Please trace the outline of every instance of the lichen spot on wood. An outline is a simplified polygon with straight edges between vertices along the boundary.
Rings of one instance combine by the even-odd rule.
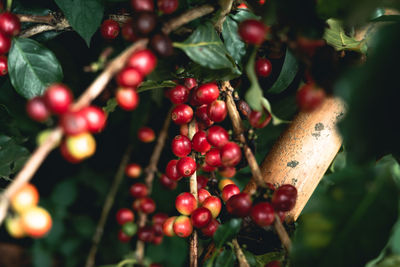
[[[300,163],[297,161],[293,160],[287,163],[288,168],[289,167],[294,168]]]
[[[315,131],[320,131],[324,130],[324,124],[322,123],[317,123],[315,126]]]

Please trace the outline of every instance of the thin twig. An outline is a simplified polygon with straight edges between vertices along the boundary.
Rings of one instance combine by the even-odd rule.
[[[234,247],[235,253],[239,263],[239,267],[250,267],[250,266],[239,244],[236,238],[232,240],[232,242]]]
[[[54,25],[56,20],[54,15],[55,14],[51,13],[47,15],[39,15],[21,14],[16,14],[16,15],[22,23],[26,22],[35,23],[42,23],[52,25]]]
[[[86,263],[85,267],[90,267],[94,266],[95,262],[95,256],[97,252],[100,241],[102,237],[104,228],[107,221],[108,216],[114,202],[115,197],[119,187],[124,177],[124,171],[129,161],[130,154],[132,150],[131,145],[129,145],[124,154],[114,178],[113,182],[105,200],[100,218],[97,225],[96,230],[93,236],[92,240],[92,244]]]
[[[289,236],[281,221],[281,220],[277,214],[275,214],[274,228],[278,235],[281,241],[287,252],[290,252],[291,250],[292,244]]]
[[[221,32],[223,27],[223,24],[226,18],[226,17],[230,12],[232,8],[233,2],[233,0],[220,0],[219,3],[221,7],[220,15],[218,19],[215,24],[215,28],[216,28],[218,32]]]

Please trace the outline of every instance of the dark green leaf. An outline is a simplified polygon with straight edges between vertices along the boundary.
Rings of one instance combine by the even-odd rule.
[[[67,207],[72,204],[75,200],[77,196],[77,186],[74,180],[69,179],[58,183],[54,188],[50,197],[52,202],[57,206]]]
[[[32,263],[33,267],[51,267],[52,265],[52,255],[50,251],[44,247],[43,242],[35,242],[32,249],[32,255],[33,261]]]
[[[236,14],[231,14],[230,17],[236,21],[240,23],[241,22],[245,20],[252,19],[259,19],[261,18],[248,10],[244,9],[239,9]]]
[[[0,177],[3,178],[8,179],[10,175],[18,171],[22,166],[28,157],[29,152],[26,148],[19,145],[11,138],[7,136],[0,135]]]
[[[60,82],[63,78],[63,73],[59,62],[53,53],[41,44],[33,40],[26,38],[14,38],[12,46],[8,57],[9,73],[12,84],[15,89],[19,94],[28,99],[42,94],[48,85],[56,82]]]
[[[213,237],[215,244],[216,248],[221,248],[225,243],[225,242],[229,241],[235,237],[238,233],[240,229],[242,220],[240,219],[232,219],[227,222],[219,226],[218,230],[216,232]]]
[[[144,82],[143,82],[137,90],[138,94],[139,93],[146,91],[155,89],[159,89],[171,87],[175,87],[176,85],[176,83],[172,81],[168,81],[158,82],[149,80]]]
[[[234,73],[229,69],[222,69],[210,71],[211,70],[207,68],[193,62],[191,63],[194,63],[189,65],[191,66],[187,69],[187,73],[203,82],[210,82],[218,80],[231,80],[238,77],[240,75]]]
[[[255,255],[250,252],[246,250],[242,249],[247,261],[250,266],[256,266],[257,264],[257,259]]]
[[[99,27],[101,23],[103,16],[104,10],[104,6],[103,1],[99,0],[54,0],[63,12],[73,29],[77,31],[81,37],[85,40],[87,45],[90,46],[90,41],[93,35]]]
[[[292,82],[296,75],[298,71],[298,64],[297,60],[294,56],[290,51],[291,50],[287,49],[285,59],[280,73],[277,79],[270,89],[269,88],[268,93],[272,93],[276,94],[281,92],[288,88],[288,87]]]
[[[218,256],[216,259],[214,267],[229,267],[234,266],[235,260],[236,262],[236,257],[231,247],[228,247],[222,251]]]
[[[246,46],[244,42],[243,42],[238,34],[238,23],[233,19],[229,16],[227,16],[223,24],[222,36],[223,36],[225,47],[237,64],[240,64],[243,57],[246,53]]]
[[[341,24],[338,20],[330,19],[326,22],[329,24],[329,28],[326,29],[325,33],[323,38],[327,41],[327,43],[334,47],[338,51],[347,49],[360,50],[361,42],[356,40],[355,39],[348,36],[346,34]]]
[[[149,244],[145,251],[147,257],[151,258],[153,262],[162,262],[164,266],[169,267],[181,266],[185,266],[184,263],[187,258],[188,254],[188,247],[186,244],[186,240],[178,237],[164,237],[163,242],[159,245],[155,245]]]
[[[343,170],[346,166],[346,161],[347,159],[346,152],[341,152],[337,154],[334,160],[331,165],[330,170],[333,172],[339,171]]]
[[[384,15],[380,16],[370,21],[374,22],[400,22],[400,15]]]

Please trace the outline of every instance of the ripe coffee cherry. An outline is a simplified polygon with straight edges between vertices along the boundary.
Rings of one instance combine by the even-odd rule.
[[[180,134],[186,136],[188,136],[189,126],[188,124],[184,124],[180,126]],[[199,131],[198,124],[199,123],[195,122],[195,132],[197,133]]]
[[[202,153],[204,153],[210,150],[211,149],[211,145],[208,142],[206,136],[206,132],[204,131],[199,131],[193,136],[192,141],[192,146],[195,151]]]
[[[239,163],[242,158],[242,154],[241,149],[236,143],[232,142],[229,142],[223,146],[220,150],[222,165],[224,166],[231,167],[235,166]]]
[[[123,109],[129,111],[136,109],[139,103],[139,96],[135,89],[129,88],[125,88],[121,87],[117,90],[116,95],[116,99],[119,106]]]
[[[86,120],[88,129],[90,132],[95,133],[101,132],[104,128],[106,124],[106,115],[104,111],[100,108],[95,106],[89,106],[84,108],[79,112],[82,113]]]
[[[162,224],[168,219],[168,215],[166,213],[162,213],[161,212],[154,214],[152,218],[152,223],[155,224]]]
[[[138,229],[137,230],[137,225],[135,223],[131,222],[129,222],[125,223],[122,227],[122,230],[126,235],[131,236],[135,235]]]
[[[163,174],[160,177],[160,183],[166,188],[170,190],[172,190],[176,188],[177,186],[177,182],[169,178],[168,177],[167,175]]]
[[[182,176],[186,177],[190,177],[196,170],[197,166],[195,160],[190,157],[186,157],[188,156],[182,158],[178,161],[177,166],[178,173]]]
[[[192,90],[193,88],[197,86],[197,82],[196,79],[192,78],[185,78],[184,81],[184,85],[188,90]]]
[[[71,91],[66,85],[62,84],[54,84],[49,87],[48,87],[43,96],[46,105],[50,111],[56,114],[62,114],[68,111],[69,108],[73,100],[73,96]]]
[[[185,87],[181,85],[177,85],[169,91],[169,98],[173,104],[182,104],[187,102],[189,97],[189,90]]]
[[[278,261],[273,261],[269,262],[269,263],[264,266],[266,267],[280,267],[282,266],[280,262]]]
[[[195,92],[196,94],[197,101],[202,104],[209,104],[216,100],[219,96],[219,89],[216,83],[207,83],[198,87]]]
[[[163,236],[163,224],[153,224],[153,228],[155,233],[155,236]]]
[[[66,147],[69,153],[74,159],[78,160],[82,160],[91,156],[95,153],[96,147],[96,142],[92,135],[89,133],[80,133],[82,134],[67,137],[65,143],[66,141]]]
[[[117,82],[120,87],[128,87],[135,88],[142,82],[143,78],[141,72],[137,69],[133,67],[129,67],[124,68],[117,76],[116,78]]]
[[[131,236],[129,236],[123,232],[122,228],[120,231],[119,229],[118,236],[118,240],[122,243],[127,243],[131,240]]]
[[[201,167],[201,170],[205,172],[212,172],[216,170],[216,167],[214,167],[209,165],[205,162],[204,161]]]
[[[146,11],[145,11],[137,13],[133,18],[133,22],[134,28],[140,35],[146,36],[152,32],[154,32],[153,31],[157,25],[157,17],[155,13]]]
[[[196,178],[197,182],[197,186],[198,190],[202,188],[205,188],[207,185],[209,179],[206,177],[202,175],[197,175]]]
[[[198,206],[196,198],[190,193],[188,192],[183,192],[176,197],[175,204],[177,211],[184,215],[190,215]]]
[[[207,237],[212,237],[218,228],[220,224],[216,219],[212,219],[209,224],[201,229],[202,234]]]
[[[236,168],[234,167],[220,167],[218,171],[221,176],[227,178],[231,178],[235,176],[236,172]]]
[[[73,164],[80,163],[83,159],[76,158],[73,156],[72,156],[67,147],[65,140],[61,143],[60,148],[60,152],[64,159],[68,161],[68,162]]]
[[[171,115],[172,119],[176,124],[180,125],[189,123],[192,120],[193,116],[193,111],[191,107],[185,104],[179,104],[173,109]]]
[[[148,11],[153,12],[154,10],[154,0],[131,0],[131,5],[133,10],[137,12],[144,11]]]
[[[144,226],[139,229],[137,233],[138,239],[142,241],[147,243],[152,242],[152,239],[153,241],[155,234],[154,236],[154,231],[153,227],[149,226]]]
[[[7,57],[3,55],[0,55],[0,76],[5,76],[8,72],[8,66]]]
[[[0,31],[0,54],[7,54],[11,47],[11,39],[7,35]]]
[[[222,189],[221,196],[224,202],[227,202],[231,197],[240,193],[240,189],[234,184],[231,184],[227,185]]]
[[[207,141],[213,146],[220,148],[222,147],[229,142],[229,135],[227,131],[223,128],[220,126],[215,125],[215,126],[210,127],[207,131]]]
[[[205,158],[205,162],[209,165],[213,167],[218,167],[222,165],[221,157],[220,154],[220,150],[217,148],[212,148],[206,153]]]
[[[26,236],[26,234],[23,229],[21,219],[21,217],[17,215],[18,216],[7,217],[5,222],[5,226],[7,231],[11,237],[16,238],[22,238]]]
[[[163,235],[155,235],[152,241],[151,242],[152,244],[157,245],[161,244],[163,240]],[[152,266],[154,266],[154,264],[149,265]],[[159,266],[161,266],[157,264],[156,267]]]
[[[196,93],[197,87],[190,91],[189,102],[189,104],[192,106],[200,106],[201,104],[197,99]]]
[[[142,183],[134,183],[130,188],[130,193],[132,197],[137,198],[142,198],[147,196],[148,194],[148,189],[146,185]]]
[[[191,215],[191,221],[193,226],[197,228],[202,228],[208,225],[210,222],[212,218],[212,215],[209,209],[202,207],[200,207],[193,211],[193,212]]]
[[[15,15],[9,12],[5,12],[0,14],[0,31],[7,35],[11,36],[15,36],[19,34],[20,33],[21,25],[18,17]]]
[[[273,194],[271,202],[275,210],[280,211],[289,211],[293,209],[296,203],[297,195],[297,188],[289,184],[285,184],[285,185],[280,186]]]
[[[257,20],[251,19],[244,21],[240,23],[239,28],[239,34],[243,41],[247,43],[257,45],[261,44],[264,40],[267,32],[267,27],[261,22]]]
[[[198,201],[200,205],[210,196],[212,195],[205,189],[201,188],[202,189],[198,189]]]
[[[104,20],[100,28],[100,31],[103,38],[109,40],[115,39],[118,35],[120,30],[119,28],[119,24],[115,21],[111,19]]]
[[[307,111],[309,112],[314,110],[318,108],[322,103],[325,98],[325,93],[322,89],[318,89],[312,84],[306,84],[301,87],[297,93],[296,98],[298,104],[301,110]]]
[[[81,111],[69,111],[62,115],[60,119],[60,125],[65,133],[65,134],[70,135],[77,135],[86,132],[88,129],[88,123],[84,115]]]
[[[43,98],[39,96],[36,96],[28,101],[26,106],[26,110],[29,117],[36,121],[41,122],[43,122],[47,120],[50,115],[50,112],[47,107],[45,103]]]
[[[149,49],[145,49],[145,50],[138,51],[132,54],[128,60],[127,64],[128,66],[136,68],[143,76],[145,76],[151,73],[155,68],[157,64],[157,59],[153,52]]]
[[[244,193],[239,193],[229,198],[229,199],[226,203],[226,207],[228,212],[233,215],[239,217],[244,217],[248,215],[252,206],[252,202],[251,198],[248,194]]]
[[[190,139],[188,137],[181,135],[177,135],[172,141],[171,145],[172,151],[177,157],[184,157],[188,155],[191,151],[192,147]]]
[[[173,53],[173,47],[171,39],[166,35],[162,34],[155,34],[152,38],[150,42],[150,45],[153,50],[160,56],[163,57],[167,57],[172,55]]]
[[[26,210],[34,206],[36,206],[39,200],[39,193],[37,189],[33,184],[27,183],[16,192],[11,198],[11,206],[15,212],[21,213]]]
[[[216,100],[207,106],[207,112],[209,119],[215,122],[221,122],[225,119],[227,114],[227,110],[225,102],[221,100]]]
[[[235,183],[230,179],[224,179],[220,180],[220,181],[218,185],[219,190],[222,191],[224,187],[230,184],[234,184],[235,186]]]
[[[180,237],[188,237],[193,231],[193,227],[190,218],[186,216],[182,215],[178,217],[177,217],[173,225],[173,229],[176,235]]]
[[[272,65],[270,61],[268,59],[264,58],[260,58],[256,60],[255,65],[255,69],[257,76],[262,77],[269,77],[272,71]]]
[[[126,166],[125,171],[126,176],[130,177],[131,178],[139,178],[142,172],[142,169],[140,165],[135,163],[131,163]]]
[[[122,36],[125,40],[130,41],[132,42],[137,40],[138,38],[137,34],[134,29],[133,22],[133,21],[134,20],[130,19],[124,23],[121,28],[121,32]]]
[[[261,128],[263,128],[268,125],[272,118],[271,114],[266,110],[265,110],[262,112],[254,110],[250,113],[249,120],[249,121],[252,127],[260,129]]]
[[[210,126],[214,123],[209,117],[208,113],[207,112],[207,105],[203,105],[197,108],[195,113],[196,115],[196,117],[200,123],[204,125],[205,129],[206,128]]]
[[[275,217],[274,216],[274,210],[271,204],[267,202],[260,202],[253,206],[250,213],[251,217],[256,224],[262,227],[271,225],[274,221]]]
[[[174,217],[169,217],[163,224],[163,231],[164,235],[171,237],[176,235],[173,229],[173,225],[175,220],[176,220],[177,216],[172,216]]]
[[[169,178],[174,181],[177,181],[181,179],[182,177],[182,176],[178,171],[177,166],[178,160],[172,160],[167,164],[165,172],[168,178]]]
[[[52,219],[48,211],[43,208],[35,206],[24,211],[21,215],[21,221],[22,227],[25,233],[30,236],[34,238],[40,238],[47,234],[50,230],[52,226]]]
[[[157,0],[158,9],[165,14],[170,14],[172,13],[178,8],[179,2],[178,0]]]
[[[148,127],[141,127],[138,131],[138,138],[141,142],[148,143],[153,142],[155,139],[155,135],[154,130]]]
[[[156,208],[156,204],[155,204],[154,200],[149,197],[145,197],[141,200],[140,205],[140,211],[141,211],[146,214],[150,214],[154,212]]]
[[[130,209],[124,208],[120,208],[122,209],[119,209],[116,215],[116,219],[118,223],[118,224],[123,225],[128,222],[133,222],[134,220],[134,214]]]
[[[211,213],[213,218],[215,219],[219,214],[221,210],[222,206],[221,201],[218,197],[214,196],[209,196],[211,197],[206,198],[203,203],[202,206],[208,209]]]

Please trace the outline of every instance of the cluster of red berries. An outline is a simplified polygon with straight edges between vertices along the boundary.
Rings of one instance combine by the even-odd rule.
[[[5,76],[8,72],[8,65],[6,53],[8,53],[11,47],[11,38],[19,34],[20,33],[21,25],[18,17],[10,12],[4,12],[0,14],[0,76]]]
[[[146,37],[151,36],[150,43],[151,48],[159,55],[165,57],[170,56],[173,52],[172,42],[168,36],[156,31],[158,26],[158,18],[156,11],[154,0],[132,0],[131,5],[134,12],[133,17],[123,24],[121,31],[122,35],[125,40],[133,42],[142,37]],[[120,31],[119,24],[115,21],[111,19],[107,19],[102,24],[100,30],[102,37],[108,40],[114,39],[118,36]],[[171,14],[178,8],[179,2],[178,0],[157,0],[158,11],[164,14]]]
[[[53,84],[47,88],[43,95],[34,97],[27,102],[26,109],[29,116],[35,121],[44,122],[53,114],[59,116],[59,124],[66,135],[62,142],[60,147],[61,153],[68,162],[77,163],[94,154],[96,146],[96,142],[91,133],[99,133],[104,129],[106,122],[106,114],[101,108],[94,106],[85,107],[79,110],[72,109],[73,95],[70,89],[65,84]]]

